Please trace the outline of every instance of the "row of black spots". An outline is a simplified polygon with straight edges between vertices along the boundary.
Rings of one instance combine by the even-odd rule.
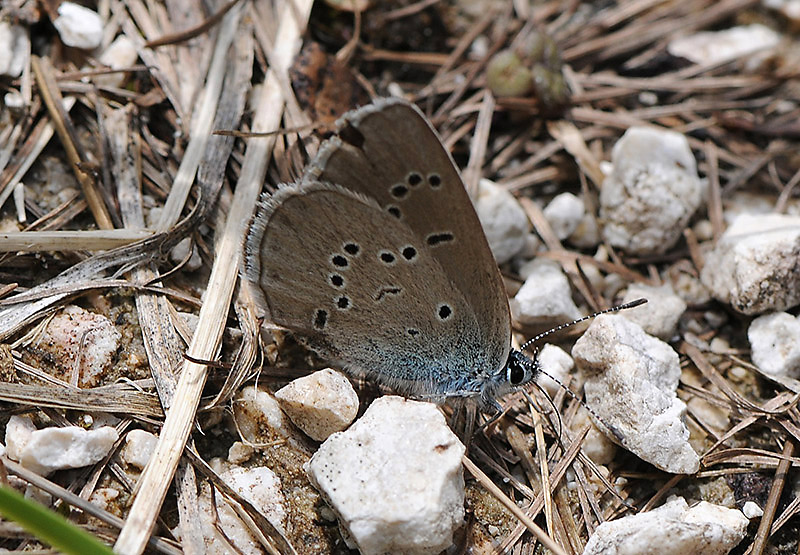
[[[411,172],[406,175],[405,182],[395,183],[389,188],[389,192],[392,198],[399,200],[407,198],[412,189],[416,188],[423,182],[423,178],[421,174],[417,172]],[[431,189],[435,190],[440,188],[442,184],[442,180],[439,174],[434,172],[427,175],[427,181]],[[396,205],[391,205],[386,208],[392,215],[398,218],[402,216],[401,210]]]
[[[434,247],[443,244],[451,242],[454,240],[454,235],[450,232],[439,232],[430,234],[426,238],[426,242],[429,246]]]
[[[419,172],[411,171],[406,176],[405,181],[410,187],[414,188],[420,185],[423,181],[423,177]],[[438,189],[442,184],[441,175],[435,172],[427,173],[426,179],[429,186],[433,189]]]
[[[394,252],[387,249],[378,251],[378,257],[379,261],[388,266],[392,266],[395,265],[398,259]],[[400,248],[399,252],[402,258],[407,262],[412,262],[418,257],[418,250],[412,245],[407,245]]]

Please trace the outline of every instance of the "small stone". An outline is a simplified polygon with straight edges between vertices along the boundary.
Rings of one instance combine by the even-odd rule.
[[[763,509],[759,505],[752,501],[747,501],[742,508],[742,512],[748,519],[759,518],[763,515]]]
[[[233,466],[221,473],[220,477],[233,489],[249,501],[277,528],[282,529],[287,515],[286,501],[282,492],[280,478],[266,466],[260,466],[245,468]]]
[[[135,64],[138,58],[138,54],[135,44],[126,35],[120,35],[107,47],[99,57],[99,62],[105,66],[114,69],[118,69],[127,68]],[[93,80],[97,86],[118,87],[125,81],[125,75],[123,72],[119,72],[93,76]]]
[[[241,434],[242,439],[252,444],[257,444],[282,438],[289,438],[295,435],[288,418],[284,414],[278,402],[270,392],[253,386],[245,386],[234,399],[233,407],[238,429]],[[262,437],[262,431],[267,431],[272,437],[266,438]]]
[[[711,251],[707,253],[704,265],[700,276],[703,283],[717,300],[729,304],[736,310],[744,314],[753,315],[769,311],[782,311],[800,303],[800,217],[777,214],[741,214],[732,223]]]
[[[800,377],[800,318],[784,312],[765,314],[753,320],[748,329],[748,337],[751,347],[751,357],[754,364],[764,373],[779,376],[788,376],[796,379]]]
[[[709,303],[712,298],[709,290],[698,277],[682,271],[672,271],[670,277],[670,281],[676,294],[689,305],[703,305]]]
[[[110,320],[102,315],[93,313],[74,305],[69,305],[53,317],[37,341],[32,344],[37,353],[44,353],[51,356],[56,363],[53,367],[56,376],[81,387],[92,387],[98,385],[106,370],[110,368],[118,348],[121,335]]]
[[[236,441],[231,446],[228,451],[227,461],[232,464],[239,465],[249,460],[255,452],[255,450],[252,446],[242,442]]]
[[[522,266],[519,274],[525,278],[525,282],[510,303],[512,315],[519,322],[526,325],[541,326],[553,326],[582,317],[582,315],[572,299],[570,285],[559,264],[543,258],[538,258]]]
[[[608,436],[644,460],[667,472],[691,474],[699,470],[699,458],[689,443],[689,431],[684,422],[686,406],[677,396],[676,391],[681,372],[678,355],[669,345],[645,333],[641,327],[619,315],[605,315],[597,316],[584,334],[575,344],[572,353],[577,366],[587,377],[584,388],[588,405],[602,420],[597,426],[609,435],[606,427],[611,426],[616,433]]]
[[[358,397],[349,380],[342,374],[328,368],[295,380],[276,392],[275,396],[283,409],[295,425],[315,441],[323,441],[333,433],[344,430],[356,417],[359,404]]]
[[[744,539],[749,521],[742,512],[703,501],[690,508],[684,498],[673,496],[663,505],[653,510],[602,523],[587,542],[583,555],[680,555],[691,553],[707,555],[725,555]]]
[[[115,488],[97,488],[92,493],[89,499],[90,502],[106,511],[110,503],[118,498],[120,494],[119,490]]]
[[[423,554],[437,554],[453,545],[453,532],[464,522],[464,484],[461,463],[465,448],[448,427],[443,416],[433,404],[407,400],[393,395],[375,400],[362,417],[346,431],[333,434],[322,445],[306,466],[311,481],[327,500],[338,516],[340,524],[363,555],[390,553]]]
[[[595,215],[588,212],[585,212],[573,233],[568,238],[569,243],[582,249],[591,249],[597,247],[601,240],[601,232]]]
[[[744,57],[758,51],[772,48],[778,45],[781,39],[779,34],[764,25],[758,24],[751,24],[718,31],[706,31],[673,39],[667,46],[667,50],[672,56],[681,57],[697,64],[704,65],[717,64]]]
[[[171,249],[169,255],[170,259],[173,263],[178,264],[186,260],[184,267],[187,271],[195,271],[202,267],[202,260],[190,237],[188,237],[183,239]]]
[[[23,96],[15,91],[7,92],[4,98],[4,102],[6,107],[11,110],[20,110],[25,107],[25,100]]]
[[[675,334],[678,322],[687,307],[686,303],[678,296],[674,292],[669,284],[656,287],[642,284],[631,284],[628,288],[622,303],[628,303],[640,298],[647,298],[647,303],[633,308],[624,310],[620,314],[627,319],[636,323],[642,327],[646,333],[667,340]]]
[[[631,127],[617,142],[612,151],[613,170],[603,182],[600,198],[600,219],[604,222],[603,237],[612,245],[633,254],[642,255],[661,254],[676,244],[692,216],[701,205],[703,197],[703,186],[697,174],[696,163],[686,138],[681,133],[644,127]]]
[[[37,429],[30,416],[24,415],[12,415],[9,419],[6,426],[6,434],[5,438],[7,455],[11,459],[19,461],[30,439],[32,433],[36,431]]]
[[[52,22],[63,43],[68,46],[89,50],[96,48],[100,45],[103,37],[103,23],[98,13],[73,2],[63,1],[58,8],[58,17]]]
[[[762,0],[762,4],[766,7],[780,12],[785,17],[791,21],[795,26],[800,24],[800,0]]]
[[[543,210],[544,215],[559,240],[564,241],[574,233],[580,224],[585,213],[585,207],[582,199],[571,193],[566,192],[560,194],[553,198]]]
[[[127,433],[125,437],[125,444],[120,451],[120,458],[129,465],[141,470],[145,468],[158,442],[158,437],[152,433],[139,429],[134,429]]]
[[[556,382],[553,378],[559,380],[562,384],[565,382],[569,372],[574,366],[574,362],[571,356],[558,346],[551,344],[547,344],[538,352],[538,361],[542,370],[542,374],[536,379],[537,384],[546,390],[551,397],[555,395],[563,386]]]
[[[43,476],[47,475],[57,470],[71,468],[78,468],[90,465],[100,461],[107,455],[119,437],[118,433],[115,428],[107,427],[90,430],[85,430],[77,426],[68,426],[63,428],[54,427],[46,428],[32,432],[28,441],[21,453],[19,460],[22,465]]]
[[[205,553],[221,555],[231,553],[231,545],[235,548],[235,552],[247,555],[260,555],[264,553],[263,546],[254,536],[225,498],[218,492],[212,497],[211,487],[205,482],[199,496],[200,524],[206,549]],[[257,467],[245,468],[215,464],[219,460],[214,460],[211,465],[223,481],[246,499],[279,530],[283,530],[287,512],[286,499],[282,492],[280,478],[267,467]],[[181,531],[179,527],[175,530],[176,536],[181,537]],[[221,538],[220,530],[224,533],[225,540]]]
[[[699,397],[692,397],[687,404],[695,418],[705,426],[716,432],[720,437],[730,428],[729,416],[729,412]]]
[[[590,427],[581,446],[582,452],[598,465],[606,465],[613,461],[618,449],[617,445],[607,438],[591,419],[589,411],[583,407],[580,407],[571,424],[571,429],[576,433],[580,433],[588,424]]]
[[[526,243],[526,237],[529,233],[527,216],[515,197],[505,189],[486,179],[480,179],[477,197],[474,201],[476,211],[482,225],[488,242],[498,264],[506,262],[522,250]]]
[[[29,62],[31,51],[31,46],[29,36],[26,28],[20,25],[15,25],[5,21],[0,21],[0,75],[3,75],[14,78],[19,77]]]

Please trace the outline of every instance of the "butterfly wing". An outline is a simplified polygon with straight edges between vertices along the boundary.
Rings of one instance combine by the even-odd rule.
[[[383,99],[345,115],[339,122],[339,134],[324,144],[307,171],[304,180],[334,183],[376,200],[381,209],[410,228],[446,271],[447,278],[463,296],[476,313],[481,341],[490,363],[483,371],[494,372],[504,367],[510,348],[510,316],[503,282],[477,216],[454,163],[435,131],[416,106],[399,99]]]
[[[410,227],[397,218],[387,218],[385,210],[373,200],[336,185],[308,181],[283,187],[262,202],[248,232],[246,253],[246,276],[264,295],[263,303],[272,322],[301,334],[319,354],[342,364],[348,371],[376,380],[406,394],[420,396],[441,396],[478,390],[479,373],[494,363],[485,349],[478,315],[460,290],[454,287],[439,261]]]

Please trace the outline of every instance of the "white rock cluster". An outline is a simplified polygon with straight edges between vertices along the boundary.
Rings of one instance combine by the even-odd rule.
[[[668,344],[645,333],[641,327],[619,315],[601,315],[596,318],[574,346],[572,354],[577,366],[587,377],[584,388],[587,403],[603,420],[597,425],[609,435],[606,426],[614,428],[609,436],[642,459],[667,472],[692,474],[699,469],[699,458],[690,445],[688,429],[683,421],[687,405],[677,397],[676,391],[680,374],[679,357]]]
[[[461,463],[465,448],[449,428],[436,405],[408,400],[393,395],[375,400],[362,417],[346,431],[333,434],[321,446],[306,466],[311,481],[327,500],[337,515],[345,533],[363,555],[390,553],[437,554],[453,545],[453,532],[464,523],[464,484]]]
[[[705,263],[701,273],[701,280],[717,300],[731,305],[735,310],[748,315],[759,314],[768,311],[780,311],[800,303],[800,217],[777,214],[741,214],[731,224],[711,251],[706,254]]]
[[[605,522],[599,526],[586,544],[583,555],[680,555],[686,554],[723,555],[735,547],[745,536],[749,521],[741,511],[709,503],[704,501],[690,507],[684,498],[673,496],[663,505],[653,510],[629,516],[613,521]]]
[[[675,132],[644,127],[632,127],[621,137],[612,150],[612,170],[603,182],[600,198],[600,219],[604,222],[603,237],[612,245],[633,254],[644,255],[664,253],[677,242],[692,216],[702,203],[703,187],[697,173],[696,162],[685,136]]]

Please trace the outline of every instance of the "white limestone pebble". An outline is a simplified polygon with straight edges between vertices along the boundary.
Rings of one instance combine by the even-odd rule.
[[[731,224],[711,251],[706,254],[705,261],[700,277],[703,283],[717,300],[731,305],[735,310],[748,315],[759,314],[768,311],[780,311],[797,305],[800,300],[800,217],[777,214],[740,214]]]
[[[243,441],[253,444],[260,444],[264,441],[271,441],[281,437],[296,443],[298,433],[293,428],[289,419],[282,410],[278,402],[270,392],[254,386],[245,386],[239,393],[234,400],[233,406],[237,429],[240,433]],[[265,438],[263,432],[267,430],[271,437]]]
[[[135,44],[126,35],[120,35],[107,47],[99,57],[99,62],[105,66],[114,69],[126,68],[132,66],[138,58],[138,54]],[[112,73],[93,76],[93,80],[98,86],[117,87],[123,83],[126,75],[122,72]]]
[[[447,425],[444,418],[435,405],[392,396],[386,396],[374,401],[362,417],[346,431],[333,434],[322,445],[306,466],[311,481],[327,500],[337,515],[341,526],[363,555],[390,553],[421,554],[437,554],[452,545],[454,532],[464,521],[464,484],[461,463],[465,448]]]
[[[32,433],[38,429],[29,415],[12,415],[7,422],[5,439],[7,456],[14,460],[19,461],[26,446],[30,439]]]
[[[689,431],[684,422],[686,406],[676,395],[680,371],[678,355],[668,344],[645,333],[640,326],[618,315],[601,315],[596,318],[574,346],[572,354],[577,366],[587,377],[584,388],[587,403],[603,420],[597,425],[608,434],[605,426],[611,426],[617,434],[608,435],[637,456],[666,472],[691,474],[699,470],[699,458],[689,443]]]
[[[526,280],[510,303],[512,315],[519,323],[527,325],[540,325],[551,326],[580,318],[582,315],[572,299],[570,285],[559,264],[553,261],[542,258],[537,258],[523,266],[520,270],[520,275]]]
[[[58,6],[58,17],[52,22],[63,43],[68,46],[89,50],[99,47],[103,37],[103,23],[98,13],[83,6],[65,0]]]
[[[170,260],[176,264],[182,263],[185,259],[186,262],[183,268],[191,272],[198,270],[203,266],[203,262],[198,251],[190,237],[186,237],[173,247],[170,251],[169,256]]]
[[[247,555],[262,555],[264,551],[261,544],[239,517],[235,510],[218,491],[212,499],[210,486],[204,484],[199,497],[201,527],[206,548],[205,553],[221,555],[231,553],[231,543],[238,552]],[[215,459],[211,465],[224,482],[246,499],[267,518],[272,525],[282,532],[287,514],[287,503],[282,491],[279,477],[265,466],[247,468],[223,466]],[[180,536],[181,532],[178,528],[175,533]],[[221,536],[220,529],[224,534],[225,541]]]
[[[631,284],[624,295],[623,304],[642,298],[647,299],[648,303],[620,312],[625,318],[640,325],[646,333],[667,340],[675,334],[678,322],[687,307],[686,303],[675,293],[670,285],[652,286],[641,284]]]
[[[574,362],[571,356],[558,346],[548,343],[543,346],[538,354],[538,361],[543,372],[536,380],[537,384],[546,390],[551,397],[555,395],[563,386],[554,380],[560,381],[563,385],[569,373],[574,367]]]
[[[506,262],[522,250],[526,245],[528,230],[528,222],[526,214],[514,196],[505,189],[486,179],[480,179],[477,197],[474,201],[474,205],[488,242],[494,256],[498,264]]]
[[[749,521],[741,511],[702,501],[690,508],[684,498],[673,496],[663,505],[653,510],[602,523],[589,538],[582,555],[682,555],[690,553],[709,555],[725,555],[744,539]]]
[[[742,512],[748,519],[759,518],[763,515],[763,509],[759,505],[752,501],[746,501],[742,508]]]
[[[86,430],[76,426],[51,427],[33,431],[24,447],[19,452],[19,463],[40,475],[45,476],[57,470],[84,467],[100,461],[107,455],[119,437],[118,432],[113,427],[103,427],[91,430]]]
[[[603,183],[600,195],[600,219],[604,222],[603,237],[612,245],[633,254],[644,255],[664,253],[677,242],[692,216],[702,203],[703,187],[697,174],[696,163],[686,138],[678,132],[642,127],[632,127],[617,141],[612,151],[612,170]]]
[[[751,348],[751,357],[754,364],[764,373],[778,376],[782,375],[800,379],[800,319],[788,313],[782,312],[764,314],[753,320],[748,329],[748,338]]]
[[[692,62],[703,65],[716,64],[743,57],[758,51],[772,48],[778,45],[781,39],[780,35],[765,25],[754,23],[754,24],[739,26],[719,31],[705,31],[673,39],[667,46],[667,50],[671,55],[684,58]]]
[[[29,62],[31,50],[30,40],[27,29],[20,25],[16,25],[6,21],[0,21],[0,75],[4,75],[10,77],[19,77],[25,67]]]
[[[341,373],[328,368],[295,380],[274,393],[281,407],[295,425],[315,441],[323,441],[333,433],[343,430],[356,418],[359,402],[358,397],[349,380]]]
[[[582,199],[571,193],[567,192],[560,194],[553,198],[543,210],[544,215],[559,240],[563,241],[572,235],[577,229],[585,213],[585,207]]]
[[[134,429],[127,433],[125,437],[125,443],[120,452],[120,457],[125,463],[138,469],[144,469],[156,447],[158,440],[157,436],[144,430],[138,429]]]
[[[92,387],[99,383],[103,374],[111,365],[119,345],[121,334],[107,317],[70,304],[52,318],[44,331],[33,345],[39,350],[51,354],[56,362],[55,368],[61,372],[56,375],[65,380],[81,387]]]
[[[110,504],[120,496],[120,491],[115,488],[97,488],[91,493],[89,500],[90,502],[104,510],[107,510]]]

